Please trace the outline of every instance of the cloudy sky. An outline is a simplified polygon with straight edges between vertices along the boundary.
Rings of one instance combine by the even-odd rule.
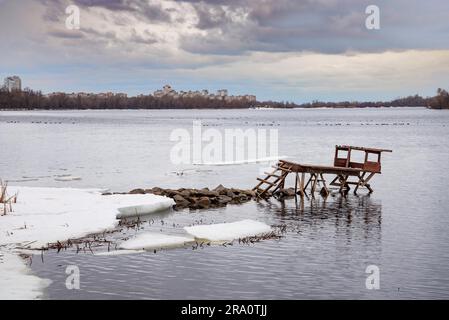
[[[131,95],[152,92],[167,83],[180,90],[228,88],[232,94],[254,93],[261,101],[269,99],[302,102],[314,100],[384,100],[410,94],[433,95],[438,87],[449,88],[449,0],[385,0],[193,0],[175,1],[153,0],[0,0],[0,76],[17,75],[22,77],[23,85],[46,92],[58,91],[125,92]],[[367,5],[377,5],[380,10],[380,30],[370,30],[365,27]],[[75,4],[80,10],[80,30],[71,30],[66,27],[66,7]]]

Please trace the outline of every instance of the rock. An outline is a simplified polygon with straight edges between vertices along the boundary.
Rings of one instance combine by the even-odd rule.
[[[220,195],[219,192],[215,191],[209,191],[207,194],[208,197],[218,197]]]
[[[232,198],[225,195],[220,195],[217,199],[219,205],[225,205],[233,200]]]
[[[242,190],[242,194],[243,193],[252,198],[256,197],[256,192],[252,190]]]
[[[295,196],[295,192],[294,188],[289,188],[287,189],[286,190],[286,196],[293,197]]]
[[[289,188],[287,189],[281,189],[279,192],[279,196],[282,197],[293,197],[295,196],[295,192],[293,188]]]
[[[180,195],[178,194],[173,197],[173,198],[176,203],[176,206],[179,207],[188,207],[190,204],[191,203]]]
[[[197,197],[190,197],[186,199],[188,200],[188,201],[193,204],[197,203],[198,199]]]
[[[174,196],[179,194],[180,193],[176,190],[168,189],[166,189],[164,193],[166,195],[169,197],[172,197],[173,199]]]
[[[129,194],[145,194],[145,191],[144,190],[139,188],[140,189],[134,189],[129,192]]]
[[[230,203],[235,204],[241,204],[242,202],[239,197],[234,197]]]
[[[110,192],[105,192],[107,193],[102,193],[102,195],[107,196],[108,195],[112,195],[112,193]]]
[[[324,197],[327,197],[329,194],[328,190],[323,186],[321,190],[320,191],[320,195]]]
[[[189,190],[185,189],[179,192],[179,193],[182,197],[187,198],[191,196],[191,192]]]
[[[152,193],[156,195],[161,195],[165,192],[164,191],[163,189],[158,187],[155,187],[150,190],[152,190],[151,194]]]
[[[214,189],[212,190],[219,193],[219,195],[226,195],[228,191],[228,189],[222,185],[221,184]]]
[[[235,198],[236,196],[232,191],[228,190],[226,194],[226,196],[227,196],[231,198]]]
[[[234,188],[226,188],[221,184],[211,191],[209,188],[193,189],[180,188],[176,190],[172,189],[165,189],[157,187],[150,189],[135,189],[126,194],[143,194],[147,193],[164,196],[167,196],[174,199],[177,208],[182,208],[189,207],[193,209],[203,209],[213,207],[224,206],[230,203],[235,203],[239,204],[247,201],[257,196],[253,190],[246,190]]]
[[[190,194],[190,196],[194,196],[193,197],[199,196],[200,193],[201,195],[201,192],[199,190],[195,189],[188,189],[188,190]]]
[[[207,197],[202,197],[196,202],[196,206],[198,206],[200,208],[206,208],[210,207],[211,202],[209,198]]]

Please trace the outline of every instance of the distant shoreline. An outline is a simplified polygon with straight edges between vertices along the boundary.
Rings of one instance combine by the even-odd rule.
[[[5,111],[130,111],[134,110],[138,111],[165,110],[206,110],[210,111],[229,110],[311,110],[352,109],[402,109],[419,108],[433,110],[447,110],[445,109],[437,109],[424,106],[382,106],[380,107],[306,107],[282,108],[270,107],[266,108],[262,107],[256,108],[107,108],[103,109],[87,108],[74,108],[70,109],[56,108],[36,108],[32,109],[28,108],[0,108],[0,112]]]

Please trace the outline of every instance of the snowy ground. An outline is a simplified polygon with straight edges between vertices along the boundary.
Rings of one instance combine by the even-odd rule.
[[[115,227],[117,223],[118,208],[130,207],[135,206],[161,209],[161,207],[170,208],[174,203],[172,199],[154,195],[119,195],[101,196],[101,190],[87,189],[53,188],[9,187],[8,194],[18,193],[18,202],[13,205],[13,212],[5,216],[0,216],[0,275],[0,299],[14,299],[18,298],[29,299],[39,298],[41,290],[49,283],[30,274],[28,269],[18,254],[23,249],[33,249],[45,247],[48,243],[81,237],[88,234],[104,231]]]

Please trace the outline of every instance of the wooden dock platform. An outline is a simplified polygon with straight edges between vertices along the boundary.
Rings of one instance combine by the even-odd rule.
[[[306,195],[306,190],[310,186],[311,195],[314,196],[318,185],[322,185],[320,192],[321,195],[326,196],[330,194],[329,186],[335,186],[339,188],[339,192],[346,195],[350,189],[350,185],[355,185],[354,192],[356,194],[359,188],[366,188],[371,194],[373,190],[369,182],[373,178],[375,174],[381,174],[381,154],[384,152],[392,152],[392,150],[349,146],[344,145],[342,146],[337,145],[335,149],[334,165],[330,166],[303,164],[284,160],[279,160],[273,171],[269,173],[263,178],[256,178],[259,182],[253,189],[259,198],[264,198],[285,188],[285,180],[289,174],[295,174],[295,194],[302,197]],[[351,161],[352,152],[365,152],[364,163]],[[325,175],[332,175],[333,179],[328,185],[326,182]]]

